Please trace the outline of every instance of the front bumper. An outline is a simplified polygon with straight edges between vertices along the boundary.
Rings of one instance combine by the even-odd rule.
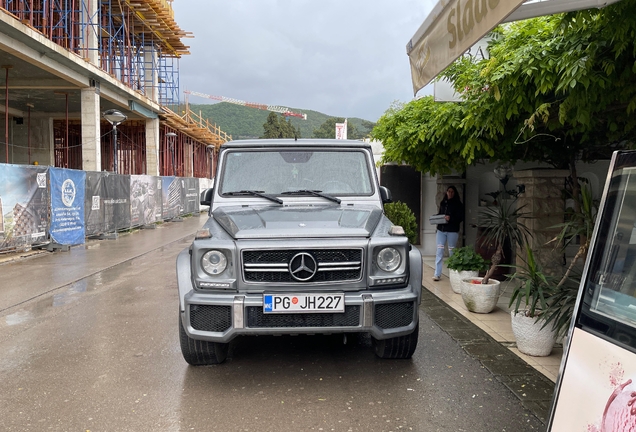
[[[322,334],[361,332],[368,332],[375,338],[380,340],[410,334],[418,323],[418,309],[421,293],[421,285],[409,285],[404,288],[389,290],[367,290],[352,292],[345,292],[345,313],[275,314],[263,314],[263,294],[218,292],[204,293],[193,289],[190,277],[188,256],[185,250],[177,261],[177,271],[180,296],[180,313],[182,323],[187,334],[194,339],[225,343],[240,335]],[[275,292],[275,286],[270,291]]]

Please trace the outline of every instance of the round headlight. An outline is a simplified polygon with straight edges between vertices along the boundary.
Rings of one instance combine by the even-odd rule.
[[[225,255],[220,251],[216,250],[212,250],[205,253],[202,258],[202,264],[203,270],[207,273],[211,275],[217,275],[221,273],[226,269],[227,265],[227,259]]]
[[[401,261],[401,256],[397,249],[390,247],[381,249],[377,256],[377,263],[380,269],[387,272],[392,272],[399,268]]]

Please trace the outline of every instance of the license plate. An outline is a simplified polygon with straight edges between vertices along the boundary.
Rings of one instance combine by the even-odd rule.
[[[310,312],[314,313],[319,312],[344,312],[344,293],[328,294],[264,294],[263,313],[305,313]]]

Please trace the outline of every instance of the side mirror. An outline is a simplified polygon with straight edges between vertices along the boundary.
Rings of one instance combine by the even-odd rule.
[[[392,202],[392,197],[391,193],[389,189],[383,186],[380,186],[379,188],[382,201],[383,204],[390,203]]]
[[[208,188],[210,189],[206,189],[201,193],[200,200],[200,204],[206,206],[210,206],[212,201],[214,189],[212,188]]]

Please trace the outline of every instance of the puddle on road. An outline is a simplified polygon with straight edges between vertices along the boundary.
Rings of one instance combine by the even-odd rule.
[[[6,324],[10,326],[21,324],[30,320],[33,318],[33,314],[29,311],[23,310],[19,310],[21,311],[16,312],[5,317]]]
[[[88,291],[92,291],[102,284],[101,279],[101,275],[98,274],[74,283],[68,286],[61,292],[57,292],[52,295],[48,295],[38,300],[36,300],[27,307],[6,316],[4,320],[7,326],[13,326],[23,324],[28,322],[43,314],[52,307],[54,308],[70,304],[80,299],[82,294]]]
[[[49,292],[25,302],[20,309],[0,318],[0,326],[18,326],[42,318],[56,309],[74,303],[83,298],[85,294],[95,291],[116,287],[126,280],[126,274],[137,273],[140,267],[146,266],[150,263],[163,262],[166,258],[174,259],[174,251],[167,247],[162,247],[153,255],[143,255],[98,272],[92,275],[66,286],[54,289]],[[129,287],[129,292],[144,292],[147,287],[140,285],[134,285]]]
[[[72,284],[65,292],[57,293],[53,295],[53,301],[52,305],[55,307],[62,306],[73,302],[79,299],[78,294],[86,292],[87,288],[87,284],[86,280],[82,280]]]

